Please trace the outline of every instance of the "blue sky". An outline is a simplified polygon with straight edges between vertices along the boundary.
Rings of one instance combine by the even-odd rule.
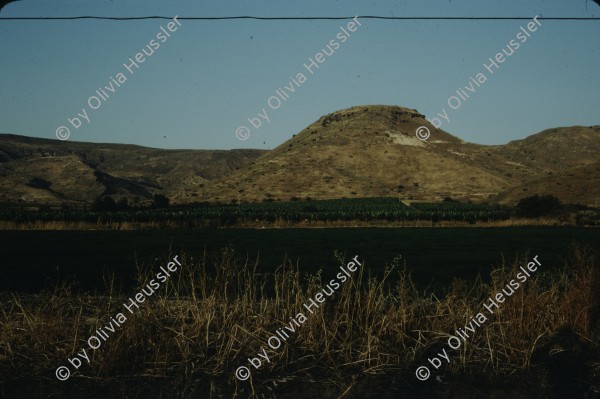
[[[528,21],[472,21],[366,20],[311,76],[304,67],[349,21],[267,21],[247,20],[201,21],[182,20],[176,31],[119,87],[95,110],[89,109],[88,98],[111,81],[137,53],[167,25],[167,20],[127,21],[76,20],[72,21],[0,21],[0,132],[55,139],[57,127],[70,127],[70,141],[129,143],[161,148],[225,149],[236,148],[274,148],[326,113],[356,105],[385,104],[415,108],[431,119],[445,107],[451,122],[443,121],[441,128],[467,141],[483,144],[502,144],[552,127],[599,124],[600,60],[598,44],[600,21],[545,21],[502,65],[456,110],[449,109],[448,98],[471,81],[486,62],[508,44]],[[4,7],[0,17],[97,15],[122,17],[155,15],[176,16],[343,16],[366,15],[397,16],[445,16],[600,17],[600,7],[591,1],[535,0],[524,2],[520,0],[488,1],[477,0],[363,1],[150,1],[81,1],[23,0]],[[308,77],[277,110],[270,109],[266,101],[301,71]],[[258,130],[247,122],[265,107],[271,122],[264,121]],[[68,121],[84,108],[90,121],[75,129]],[[243,124],[250,129],[250,138],[244,142],[236,138],[236,129]]]

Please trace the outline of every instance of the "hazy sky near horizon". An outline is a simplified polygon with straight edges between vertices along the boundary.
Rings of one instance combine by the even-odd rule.
[[[482,65],[508,45],[529,22],[525,20],[364,20],[343,44],[336,36],[349,21],[180,20],[180,26],[163,42],[156,37],[162,28],[167,29],[168,20],[119,21],[105,20],[0,20],[0,132],[54,139],[60,125],[70,128],[69,140],[103,143],[128,143],[160,148],[222,149],[239,148],[272,149],[325,114],[355,105],[384,104],[414,108],[431,118],[445,110],[450,121],[442,120],[442,129],[467,141],[483,144],[503,144],[553,127],[600,124],[599,21],[563,21],[541,20],[541,26],[491,73]],[[229,1],[225,0],[179,1],[82,1],[24,0],[7,5],[0,13],[0,17],[105,16],[119,17],[160,15],[185,17],[254,16],[343,16],[366,15],[394,16],[569,17],[600,17],[600,7],[592,1],[534,0],[525,3],[520,0],[490,1],[473,0],[371,1]],[[130,74],[124,66],[153,39],[161,46]],[[333,39],[340,45],[311,75],[304,66]],[[447,101],[459,89],[470,95],[452,110]],[[257,129],[248,122],[265,108],[268,118]],[[279,90],[287,96],[276,110],[267,101]],[[236,130],[241,124],[249,128],[249,140],[236,139]],[[482,71],[487,79],[478,87],[470,82]],[[106,100],[88,102],[103,87]],[[292,82],[302,72],[307,79],[300,84]],[[77,117],[82,125],[77,128],[67,119]],[[128,79],[117,87],[119,72]],[[90,121],[76,114],[83,112]],[[473,93],[463,87],[471,85]]]

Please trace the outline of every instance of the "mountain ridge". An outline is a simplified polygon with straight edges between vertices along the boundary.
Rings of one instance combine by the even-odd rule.
[[[22,136],[0,135],[0,201],[7,203],[30,203],[56,205],[67,203],[89,203],[98,196],[109,195],[144,201],[159,193],[168,196],[173,203],[258,201],[285,200],[310,197],[316,199],[375,197],[395,197],[411,201],[440,201],[448,197],[463,201],[512,203],[525,196],[536,194],[553,194],[565,201],[588,205],[596,203],[600,190],[600,126],[580,126],[552,128],[503,145],[482,145],[468,142],[432,125],[415,109],[386,105],[364,105],[340,110],[324,115],[272,150],[163,150],[127,144],[100,144],[39,139]],[[432,133],[427,141],[419,140],[414,133],[419,126],[427,126]],[[577,177],[571,183],[568,177]]]

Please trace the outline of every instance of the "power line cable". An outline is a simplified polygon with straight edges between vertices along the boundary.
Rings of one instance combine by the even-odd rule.
[[[127,17],[78,16],[71,17],[0,17],[0,20],[80,20],[84,19],[107,20],[123,21],[134,20],[140,20],[159,19],[172,20],[174,17],[164,16],[149,16]],[[353,19],[357,16],[325,17],[271,17],[249,16],[228,16],[224,17],[176,17],[180,20],[236,20],[240,19],[261,20],[344,20]],[[532,17],[439,17],[415,16],[409,17],[383,16],[366,15],[357,17],[360,19],[402,20],[531,20]],[[555,20],[584,21],[588,20],[595,21],[600,20],[600,17],[538,17],[537,20]]]

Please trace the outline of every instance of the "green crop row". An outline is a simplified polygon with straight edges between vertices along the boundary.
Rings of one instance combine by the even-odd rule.
[[[199,220],[217,220],[225,224],[233,224],[244,221],[274,221],[280,219],[294,222],[309,221],[357,220],[364,221],[377,220],[400,221],[422,220],[441,221],[466,221],[471,222],[505,220],[515,215],[515,209],[510,207],[486,204],[469,204],[449,202],[439,203],[421,203],[408,207],[394,198],[363,198],[359,199],[349,199],[273,202],[194,206],[181,206],[164,209],[150,209],[104,212],[85,210],[49,210],[29,211],[6,208],[0,210],[0,220],[19,222],[38,221],[56,221],[104,223],[109,222],[157,222]]]

